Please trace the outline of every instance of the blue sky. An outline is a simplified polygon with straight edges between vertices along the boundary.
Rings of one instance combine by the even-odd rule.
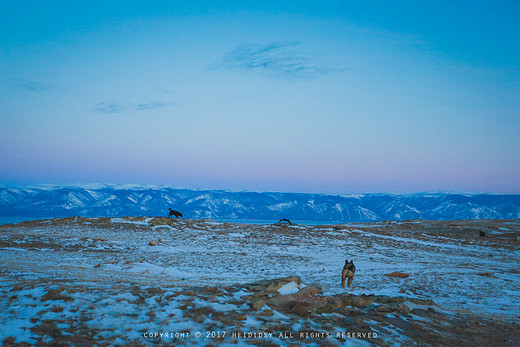
[[[39,1],[0,2],[0,184],[73,183],[122,183],[161,184],[192,187],[335,193],[376,192],[407,192],[439,190],[508,193],[520,193],[520,5],[513,1],[413,1],[261,2],[149,1],[95,1],[83,2]]]

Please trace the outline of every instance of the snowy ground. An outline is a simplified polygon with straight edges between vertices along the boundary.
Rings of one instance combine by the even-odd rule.
[[[5,345],[84,344],[114,345],[132,342],[138,345],[171,344],[199,345],[213,343],[279,345],[298,343],[321,345],[418,344],[446,345],[475,343],[479,344],[512,345],[520,343],[520,261],[520,221],[459,221],[441,222],[427,221],[389,222],[327,226],[275,225],[254,225],[160,218],[74,218],[0,225],[0,339]],[[340,285],[340,273],[346,258],[354,260],[356,272],[352,288],[343,289]],[[384,276],[396,271],[408,274],[407,279]],[[277,282],[273,280],[290,276],[299,276]],[[487,236],[479,237],[480,230]]]

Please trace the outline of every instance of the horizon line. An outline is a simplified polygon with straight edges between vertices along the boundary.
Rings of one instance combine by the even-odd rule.
[[[238,193],[242,192],[263,193],[301,194],[310,195],[352,196],[359,195],[398,195],[429,194],[448,194],[471,195],[520,195],[520,193],[475,192],[448,190],[414,191],[402,192],[385,192],[377,191],[350,193],[335,193],[291,191],[284,191],[249,189],[217,188],[188,187],[184,186],[160,184],[145,184],[123,183],[61,183],[57,184],[51,183],[23,184],[0,184],[0,188],[33,188],[38,189],[51,188],[68,188],[70,187],[97,190],[105,188],[110,188],[118,190],[145,188],[143,189],[166,189],[181,190],[204,191],[212,191],[231,192]]]

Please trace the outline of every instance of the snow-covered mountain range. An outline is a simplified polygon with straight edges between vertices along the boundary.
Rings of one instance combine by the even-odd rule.
[[[168,207],[180,211],[188,218],[242,219],[273,220],[284,218],[295,220],[338,221],[366,221],[422,219],[441,220],[464,219],[520,219],[520,195],[439,193],[391,194],[326,195],[320,194],[210,190],[200,190],[150,186],[129,186],[91,185],[85,186],[0,187],[0,216],[5,217],[18,216],[22,217],[109,216],[168,216]]]

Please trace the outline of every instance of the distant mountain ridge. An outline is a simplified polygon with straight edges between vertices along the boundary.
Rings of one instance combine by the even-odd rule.
[[[107,216],[168,216],[168,207],[181,211],[186,218],[244,219],[273,220],[284,218],[296,220],[343,221],[364,221],[421,219],[436,220],[471,219],[520,219],[520,195],[439,193],[388,194],[327,195],[323,194],[289,193],[213,190],[202,190],[153,186],[138,186],[126,185],[120,186],[98,185],[68,186],[48,186],[32,187],[8,187],[0,186],[0,216],[5,217],[17,216],[22,217],[51,217],[82,216],[94,217]]]

